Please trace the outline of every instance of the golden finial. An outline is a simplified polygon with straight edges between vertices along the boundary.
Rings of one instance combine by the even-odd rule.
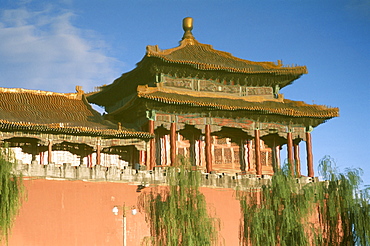
[[[76,88],[76,93],[78,94],[82,94],[80,95],[84,94],[84,91],[82,90],[82,86],[78,86],[78,85],[74,88]]]
[[[193,28],[193,18],[189,17],[187,17],[183,19],[183,28],[184,32],[185,32],[183,36],[183,40],[186,39],[194,39],[192,32],[191,32]]]

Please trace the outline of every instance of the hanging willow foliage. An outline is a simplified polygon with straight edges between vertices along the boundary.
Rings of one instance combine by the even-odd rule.
[[[241,235],[242,245],[295,245],[299,246],[312,245],[370,245],[370,225],[368,221],[370,217],[370,203],[369,189],[360,191],[359,186],[361,181],[359,169],[347,169],[345,173],[338,173],[329,157],[325,157],[320,162],[320,175],[328,181],[300,185],[287,169],[279,170],[273,177],[269,185],[251,187],[246,191],[238,191],[238,198],[240,202],[242,214]]]
[[[12,173],[13,167],[15,160],[10,149],[8,148],[1,148],[0,151],[0,242],[5,239],[7,241],[9,233],[14,221],[15,217],[19,210],[24,192],[22,181],[22,175],[18,176]]]
[[[362,169],[346,169],[344,173],[339,173],[333,164],[334,162],[330,157],[326,156],[320,161],[320,175],[327,181],[320,184],[320,193],[318,193],[319,210],[319,217],[322,230],[322,236],[319,241],[320,245],[370,245],[370,225],[369,221],[370,217],[370,188],[360,190]]]
[[[160,246],[174,246],[178,245],[197,246],[218,245],[218,229],[219,227],[218,220],[209,216],[204,195],[199,190],[201,175],[199,171],[192,170],[188,162],[182,158],[178,167],[169,167],[166,172],[168,183],[167,189],[160,189],[145,193],[140,196],[139,203],[139,208],[146,212],[146,221],[150,224],[151,237],[151,245]]]

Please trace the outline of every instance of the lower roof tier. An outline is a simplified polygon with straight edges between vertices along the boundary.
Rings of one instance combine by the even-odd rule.
[[[333,108],[321,105],[313,105],[307,104],[301,101],[294,101],[286,99],[268,100],[260,100],[257,98],[250,100],[238,97],[233,98],[231,97],[216,97],[204,96],[204,93],[190,93],[177,90],[165,89],[157,87],[153,87],[139,86],[137,97],[140,98],[152,100],[166,104],[177,105],[181,105],[191,107],[199,107],[209,109],[232,111],[250,111],[261,114],[278,115],[292,117],[302,117],[328,119],[340,116],[339,115],[339,108]]]

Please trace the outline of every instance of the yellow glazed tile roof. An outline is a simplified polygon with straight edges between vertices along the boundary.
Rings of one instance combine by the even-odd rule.
[[[255,62],[238,58],[227,52],[216,50],[210,45],[200,43],[194,39],[184,39],[179,46],[171,49],[163,50],[159,49],[158,46],[147,46],[147,50],[146,57],[156,57],[166,62],[173,63],[190,65],[197,69],[206,70],[221,70],[238,73],[254,74],[259,73],[288,74],[293,74],[297,75],[306,74],[307,70],[306,66],[300,66],[290,67],[282,66],[279,61],[277,65],[273,62]]]
[[[0,130],[5,131],[12,131],[16,130],[25,131],[34,131],[56,133],[114,137],[122,138],[125,137],[151,137],[148,133],[132,131],[127,129],[121,130],[115,130],[116,126],[113,123],[105,121],[102,116],[89,105],[86,100],[84,95],[80,93],[59,93],[36,90],[30,90],[18,88],[0,88]]]
[[[141,132],[124,130],[106,129],[96,129],[89,127],[67,127],[62,124],[36,124],[28,122],[11,122],[4,120],[0,119],[0,129],[3,131],[28,131],[44,133],[57,134],[79,135],[96,136],[107,138],[131,138],[129,137],[138,138],[146,138],[148,139],[153,137],[152,135],[146,132]]]
[[[310,105],[300,101],[294,101],[286,99],[266,100],[250,100],[246,97],[244,98],[240,97],[236,98],[218,97],[207,97],[203,95],[194,93],[182,93],[178,91],[163,91],[163,89],[155,87],[138,86],[138,97],[147,99],[167,104],[182,105],[187,106],[211,108],[222,110],[236,111],[239,110],[253,111],[262,114],[272,114],[293,117],[303,117],[322,118],[327,119],[339,116],[339,108],[332,108],[321,105]]]

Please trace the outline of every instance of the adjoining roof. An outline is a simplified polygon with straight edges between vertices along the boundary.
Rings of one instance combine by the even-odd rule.
[[[124,130],[104,129],[97,129],[86,127],[65,127],[60,124],[37,124],[26,122],[11,122],[4,120],[0,120],[0,131],[24,131],[29,132],[29,131],[42,133],[59,134],[78,135],[87,136],[91,136],[107,138],[141,138],[148,139],[153,137],[152,135],[146,132],[141,132]]]
[[[217,99],[210,97],[197,96],[197,94],[186,93],[179,93],[179,91],[163,91],[163,89],[156,87],[152,87],[138,86],[138,97],[155,101],[167,104],[182,105],[197,107],[211,108],[219,110],[225,110],[232,111],[243,110],[250,111],[262,114],[271,114],[292,117],[298,117],[317,118],[328,119],[339,116],[339,108],[332,108],[320,105],[310,105],[300,101],[294,101],[285,99],[279,100],[271,100],[251,101],[247,99],[240,98],[238,99],[234,98],[218,97]]]
[[[150,134],[128,130],[116,130],[116,125],[103,119],[103,117],[88,104],[83,92],[75,93],[60,93],[35,90],[30,90],[18,88],[0,88],[0,130],[5,131],[13,131],[17,130],[24,131],[35,131],[55,133],[87,135],[123,138],[128,137],[139,137],[150,138]]]
[[[0,119],[7,120],[11,122],[28,122],[36,124],[45,124],[62,123],[69,126],[75,126],[99,128],[108,128],[107,125],[102,124],[103,120],[99,113],[92,109],[90,105],[84,100],[83,94],[73,93],[59,93],[36,90],[30,90],[18,88],[0,88]]]

